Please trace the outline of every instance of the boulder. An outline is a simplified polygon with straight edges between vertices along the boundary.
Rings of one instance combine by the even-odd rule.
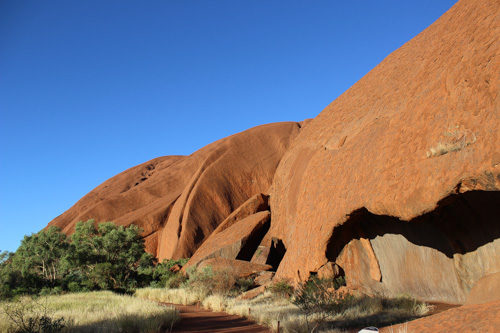
[[[255,278],[254,283],[260,286],[264,286],[268,285],[272,282],[273,276],[274,278],[275,273],[270,271],[264,271],[266,272],[262,272],[256,277]]]
[[[341,271],[339,266],[336,264],[331,262],[327,262],[327,263],[318,269],[317,274],[318,278],[323,279],[330,279],[335,278],[341,275]]]
[[[247,291],[243,293],[236,298],[239,300],[249,300],[254,298],[262,294],[266,291],[266,286],[262,285]]]
[[[270,251],[270,246],[260,245],[259,245],[252,258],[250,261],[254,263],[262,264],[266,264]]]
[[[249,260],[260,242],[269,228],[270,220],[270,211],[264,211],[249,216],[237,222],[231,226],[218,233],[212,233],[208,238],[197,250],[184,267],[184,269],[189,269],[189,267],[198,265],[201,262],[209,258],[215,258],[238,259]]]
[[[273,271],[277,269],[286,251],[286,249],[281,239],[269,236],[267,233],[258,247],[253,256],[251,262],[271,265],[273,267]]]
[[[270,265],[263,265],[251,263],[247,261],[230,259],[222,258],[211,258],[203,261],[197,266],[196,270],[201,271],[208,267],[215,272],[227,272],[234,275],[235,278],[244,278],[265,271],[267,271],[272,268]]]
[[[264,194],[260,193],[253,196],[245,202],[235,210],[222,222],[219,225],[212,233],[215,234],[221,232],[230,227],[240,220],[257,213],[263,211],[269,210],[268,199],[269,197]]]
[[[480,304],[500,300],[500,271],[495,273],[484,276],[475,283],[467,297],[466,304]]]
[[[368,293],[381,292],[390,297],[404,292],[424,300],[463,304],[470,289],[483,276],[500,271],[500,224],[496,223],[500,214],[500,109],[499,105],[500,77],[499,49],[497,25],[500,6],[498,1],[461,0],[428,28],[390,55],[325,109],[304,127],[282,159],[276,172],[270,196],[272,223],[267,237],[276,237],[283,241],[286,251],[277,271],[276,278],[291,278],[296,282],[303,281],[329,261],[335,262],[344,270],[347,286],[358,286]]]

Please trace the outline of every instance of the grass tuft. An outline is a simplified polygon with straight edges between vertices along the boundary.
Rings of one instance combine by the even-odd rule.
[[[429,149],[426,153],[427,158],[435,157],[440,156],[446,154],[450,152],[456,152],[461,150],[475,143],[477,139],[475,133],[465,129],[457,125],[454,129],[449,129],[444,133],[445,139]]]

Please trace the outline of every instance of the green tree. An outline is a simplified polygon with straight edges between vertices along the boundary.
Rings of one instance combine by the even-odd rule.
[[[71,260],[74,267],[78,267],[84,278],[83,284],[91,288],[122,290],[127,290],[142,285],[145,280],[149,282],[154,260],[153,256],[145,252],[144,241],[140,234],[141,229],[134,225],[126,227],[116,225],[110,222],[100,223],[96,229],[93,219],[86,222],[79,222],[71,239],[72,255]]]
[[[67,256],[68,244],[65,234],[61,232],[59,228],[52,226],[45,230],[30,236],[25,236],[16,252],[12,257],[12,263],[16,268],[20,270],[23,276],[28,276],[32,274],[39,276],[50,286],[54,286],[60,278],[64,275],[67,268],[67,264],[66,260]]]
[[[155,259],[152,255],[145,252],[144,239],[140,236],[141,231],[137,226],[133,225],[126,227],[116,225],[110,222],[102,223],[96,226],[93,220],[77,223],[75,230],[70,239],[56,227],[51,227],[36,234],[24,237],[19,248],[14,254],[7,252],[0,252],[0,298],[8,298],[19,294],[50,293],[56,293],[65,290],[77,291],[81,290],[108,289],[119,291],[127,291],[137,287],[148,285],[154,279],[155,267]]]

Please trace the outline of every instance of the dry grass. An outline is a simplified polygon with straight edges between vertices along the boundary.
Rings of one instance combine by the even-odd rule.
[[[431,308],[428,304],[416,300],[407,296],[402,296],[394,298],[388,298],[381,296],[360,296],[352,299],[344,311],[336,315],[328,323],[329,327],[346,329],[349,328],[359,328],[369,326],[375,326],[382,327],[415,319],[423,316],[429,312]]]
[[[142,288],[136,290],[135,295],[137,297],[142,298],[153,301],[165,303],[173,303],[177,304],[190,305],[198,303],[202,301],[206,298],[206,293],[198,293],[192,290],[184,288],[176,288],[172,289],[160,288]]]
[[[471,131],[457,125],[457,126],[452,129],[448,129],[444,134],[444,139],[435,146],[430,148],[426,153],[428,158],[433,157],[440,156],[446,154],[450,152],[456,152],[461,150],[475,143],[477,139],[475,133],[471,132]]]
[[[230,314],[238,315],[249,318],[260,324],[276,329],[279,320],[282,332],[289,332],[298,333],[310,331],[316,321],[324,317],[319,313],[306,316],[300,308],[292,303],[290,299],[277,296],[271,292],[267,292],[250,300],[242,300],[234,297],[217,294],[206,296],[207,292],[200,294],[188,289],[161,289],[145,288],[136,291],[136,296],[142,297],[152,300],[163,302],[183,304],[194,304],[199,302],[205,308],[217,311],[224,311]],[[369,326],[384,326],[402,322],[423,316],[429,311],[429,305],[404,296],[390,299],[378,296],[376,297],[357,297],[352,299],[342,312],[330,316],[328,321],[321,326],[321,332],[340,332],[349,328],[359,328]]]
[[[395,330],[393,327],[389,327],[389,333],[407,333],[408,331],[408,324],[406,323],[402,325]]]
[[[108,291],[77,293],[58,296],[50,296],[36,300],[26,297],[10,302],[2,302],[1,307],[5,310],[0,313],[0,332],[9,332],[14,331],[13,324],[4,311],[26,303],[35,303],[45,308],[50,318],[64,318],[66,325],[62,332],[157,332],[163,328],[170,328],[178,318],[178,312],[172,307],[161,306],[155,303],[129,296],[114,294]],[[26,317],[34,316],[33,309],[26,311]]]

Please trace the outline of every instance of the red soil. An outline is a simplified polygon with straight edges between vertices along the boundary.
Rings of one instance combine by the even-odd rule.
[[[265,327],[259,325],[252,321],[242,317],[221,312],[213,312],[197,306],[174,305],[180,311],[181,321],[174,327],[173,332],[195,332],[218,333],[235,332],[244,333],[271,333],[272,331]]]

